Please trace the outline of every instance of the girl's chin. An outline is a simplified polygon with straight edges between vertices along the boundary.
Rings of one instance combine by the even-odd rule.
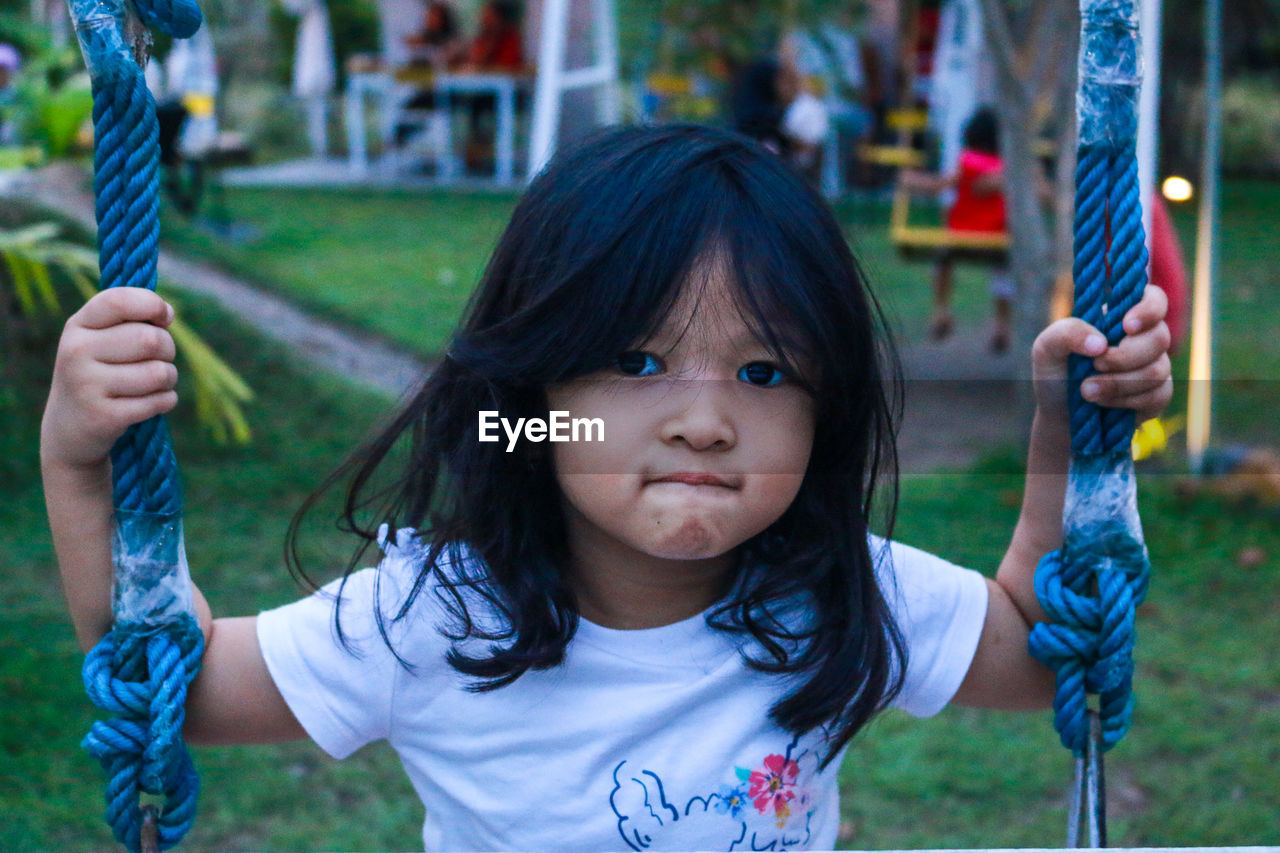
[[[641,549],[651,556],[661,559],[686,561],[714,559],[721,556],[741,543],[727,535],[708,519],[699,514],[692,514],[678,521],[659,520],[645,538],[645,546]]]

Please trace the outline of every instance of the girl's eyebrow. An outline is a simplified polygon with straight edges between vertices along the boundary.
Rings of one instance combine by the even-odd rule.
[[[660,351],[670,351],[687,338],[687,333],[671,334],[667,329],[660,329],[650,336],[636,343],[635,347],[651,347]],[[724,343],[731,350],[738,351],[761,348],[768,350],[773,349],[763,337],[757,334],[750,329],[743,329],[735,334]]]
[[[803,339],[800,326],[792,321],[776,320],[769,324],[768,329],[772,334],[777,343],[776,349],[783,351],[789,351],[795,348],[789,345],[794,344],[798,341]],[[749,328],[741,332],[733,339],[732,344],[739,346],[744,345],[748,346],[755,345],[764,347],[771,350],[775,349],[765,334],[766,328],[762,326],[756,328]]]
[[[766,326],[778,343],[776,348],[769,343],[765,325],[752,317],[743,317],[743,325],[725,343],[734,351],[760,347],[772,352],[776,350],[787,352],[795,349],[787,344],[803,339],[800,324],[788,319],[775,319]],[[648,335],[630,344],[634,348],[651,348],[663,352],[671,352],[691,334],[690,323],[675,323],[668,320],[655,329]]]

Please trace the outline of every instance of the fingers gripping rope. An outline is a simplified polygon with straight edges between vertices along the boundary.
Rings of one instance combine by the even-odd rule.
[[[1064,511],[1064,548],[1043,558],[1035,573],[1036,594],[1052,623],[1036,625],[1029,638],[1032,655],[1058,672],[1054,722],[1063,744],[1079,757],[1085,754],[1090,735],[1086,695],[1097,694],[1104,750],[1118,742],[1130,726],[1135,608],[1145,597],[1150,570],[1138,515],[1133,465],[1129,448],[1135,425],[1132,411],[1100,407],[1082,399],[1080,384],[1094,372],[1091,359],[1071,356],[1068,387],[1073,456]],[[1075,247],[1075,314],[1101,330],[1113,346],[1122,340],[1124,314],[1140,300],[1146,283],[1147,255],[1142,225],[1134,147],[1139,80],[1137,22],[1132,0],[1083,0],[1078,108],[1080,133],[1076,178]]]
[[[95,724],[82,745],[100,760],[107,774],[107,819],[117,840],[135,852],[143,845],[141,794],[163,798],[156,840],[161,850],[174,846],[189,829],[194,815],[198,781],[181,737],[187,686],[198,671],[204,641],[194,615],[181,532],[181,494],[177,468],[164,419],[154,418],[130,428],[112,450],[116,528],[113,544],[115,629],[87,656],[83,674],[90,699],[115,717]],[[101,287],[137,286],[155,290],[158,247],[158,129],[153,100],[126,36],[129,13],[122,0],[69,0],[71,14],[92,81],[95,140],[95,189]],[[201,24],[201,12],[193,0],[135,0],[133,10],[145,25],[181,39],[193,35]]]

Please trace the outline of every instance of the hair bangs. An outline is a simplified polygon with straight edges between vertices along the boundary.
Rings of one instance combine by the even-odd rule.
[[[658,159],[638,145],[636,152],[623,151],[587,170],[570,173],[561,159],[536,179],[514,213],[449,350],[449,358],[499,384],[539,386],[568,380],[607,367],[617,354],[652,336],[661,327],[698,267],[715,227],[709,227],[726,189],[712,168],[688,168]]]
[[[798,381],[824,404],[831,399],[846,399],[857,391],[858,379],[877,374],[874,341],[881,331],[878,308],[868,297],[865,279],[846,243],[839,226],[819,198],[796,191],[794,177],[758,168],[735,175],[742,184],[735,200],[723,213],[716,239],[717,250],[728,264],[728,277],[745,321]]]

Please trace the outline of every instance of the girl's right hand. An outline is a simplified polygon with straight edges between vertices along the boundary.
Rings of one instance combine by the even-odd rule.
[[[1104,336],[1092,326],[1077,318],[1065,318],[1050,325],[1036,339],[1032,352],[1032,370],[1038,408],[1052,414],[1065,417],[1067,405],[1066,387],[1069,367],[1068,356],[1073,353],[1093,358],[1096,372],[1083,385],[1081,391],[1084,399],[1102,406],[1133,409],[1139,422],[1161,415],[1171,400],[1173,387],[1168,351],[1171,338],[1165,319],[1169,301],[1159,286],[1147,285],[1142,298],[1123,318],[1126,335],[1119,344],[1109,347]]]
[[[130,425],[171,410],[177,404],[174,342],[167,328],[175,316],[172,307],[152,291],[137,287],[118,287],[98,293],[68,319],[60,341],[41,431],[41,452],[43,463],[83,469],[104,464],[112,446]]]

